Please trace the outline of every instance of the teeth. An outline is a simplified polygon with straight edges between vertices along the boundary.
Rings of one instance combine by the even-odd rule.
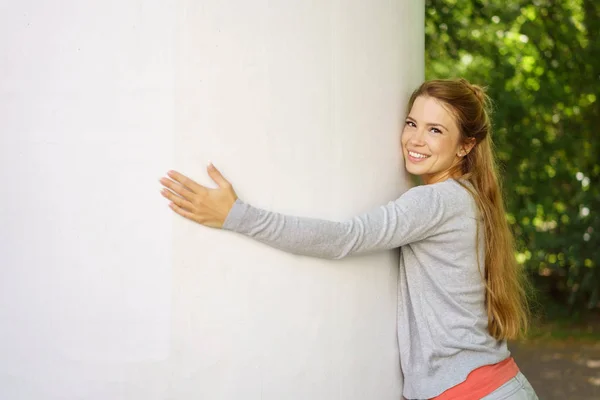
[[[411,151],[408,151],[409,155],[416,158],[426,158],[429,156],[422,154]]]

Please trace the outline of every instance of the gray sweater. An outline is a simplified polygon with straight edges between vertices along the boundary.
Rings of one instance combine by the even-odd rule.
[[[470,193],[454,180],[450,179],[443,182],[411,188],[396,200],[343,222],[338,222],[284,215],[256,208],[237,199],[222,228],[243,234],[290,253],[332,259],[339,259],[349,255],[401,247],[401,256],[399,269],[397,330],[402,370],[404,375],[404,396],[408,399],[429,399],[462,382],[471,371],[481,366],[499,362],[510,356],[505,341],[497,341],[486,332],[488,323],[485,302],[485,288],[477,260],[477,247],[482,270],[484,266],[483,230],[480,224],[480,245],[476,247],[477,207]]]

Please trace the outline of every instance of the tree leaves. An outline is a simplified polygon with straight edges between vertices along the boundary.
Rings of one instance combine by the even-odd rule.
[[[598,307],[600,294],[600,166],[599,162],[600,130],[600,2],[593,0],[540,0],[532,1],[494,0],[426,0],[426,75],[428,79],[460,76],[488,88],[488,93],[495,101],[494,134],[498,157],[502,167],[509,220],[515,232],[518,246],[517,258],[537,280],[551,277],[553,295],[572,307]]]

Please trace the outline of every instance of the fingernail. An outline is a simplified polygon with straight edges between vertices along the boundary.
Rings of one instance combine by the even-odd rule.
[[[209,160],[208,165],[209,168],[214,168],[214,166],[211,160],[210,162]]]

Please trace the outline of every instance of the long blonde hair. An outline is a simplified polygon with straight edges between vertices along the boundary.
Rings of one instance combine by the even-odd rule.
[[[527,329],[529,320],[528,295],[528,283],[525,275],[515,257],[513,236],[505,215],[505,208],[491,134],[490,107],[490,100],[482,88],[463,79],[431,80],[424,83],[413,93],[409,101],[408,111],[418,96],[426,96],[434,98],[448,106],[454,115],[457,125],[460,130],[462,143],[475,140],[475,146],[451,172],[456,176],[471,183],[472,188],[459,182],[471,193],[477,204],[483,222],[485,250],[485,268],[482,274],[485,283],[489,333],[498,340],[513,339],[522,336]],[[479,223],[478,225],[476,243],[479,243]]]

